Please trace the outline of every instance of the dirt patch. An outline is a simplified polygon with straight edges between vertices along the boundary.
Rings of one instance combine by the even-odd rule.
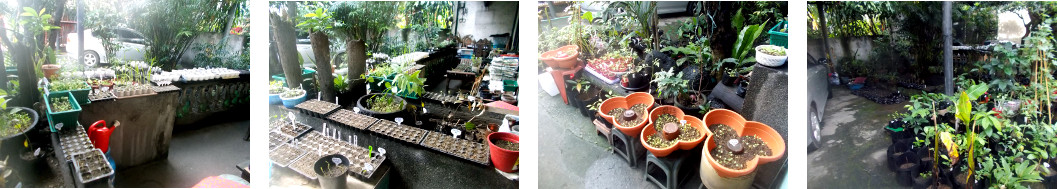
[[[513,151],[518,151],[519,149],[519,143],[517,143],[505,140],[495,140],[497,141],[493,141],[493,142],[497,147],[508,150]]]
[[[717,147],[711,150],[712,156],[719,164],[731,169],[740,170],[746,168],[745,163],[757,156],[767,156],[771,155],[771,149],[766,145],[764,141],[756,136],[744,136],[738,137],[736,131],[726,125],[720,124],[710,125],[710,129],[715,132]],[[737,140],[738,145],[727,145],[731,140]],[[733,148],[731,146],[738,146]]]
[[[618,125],[622,127],[632,127],[636,126],[644,121],[647,117],[646,112],[647,104],[634,104],[630,109],[635,112],[636,116],[635,120],[625,121],[623,118],[622,120],[624,112],[628,109],[620,108],[616,108],[608,112],[608,115],[613,116]]]

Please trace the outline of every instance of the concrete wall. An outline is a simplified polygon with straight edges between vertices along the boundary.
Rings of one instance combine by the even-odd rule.
[[[855,56],[856,59],[863,60],[868,60],[873,48],[873,42],[874,38],[870,37],[848,37],[844,38],[831,38],[826,41],[829,45],[830,50],[831,60],[839,60],[845,56]],[[820,58],[824,57],[823,39],[808,39],[808,53],[816,58]]]
[[[225,33],[201,33],[196,36],[192,43],[184,52],[181,56],[183,56],[179,64],[186,65],[184,66],[191,65],[195,57],[199,52],[193,48],[198,44],[208,43],[211,44],[218,44],[227,36],[225,48],[234,51],[242,51],[243,49],[242,43],[243,45],[244,40],[248,40],[248,38],[244,36],[238,35],[232,35]]]
[[[496,34],[509,33],[513,34],[513,26],[518,13],[518,2],[490,2],[486,8],[485,2],[470,1],[472,2],[465,2],[465,9],[460,11],[459,20],[457,33],[460,37],[471,34],[474,40],[485,39],[491,40],[490,35]]]

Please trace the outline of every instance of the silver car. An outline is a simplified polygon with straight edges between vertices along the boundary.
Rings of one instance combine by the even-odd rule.
[[[144,61],[144,55],[146,52],[147,40],[142,34],[131,29],[123,28],[115,28],[107,30],[115,36],[112,41],[116,44],[115,59],[131,61]],[[110,58],[107,55],[101,39],[98,37],[102,34],[99,31],[85,30],[84,49],[83,53],[78,53],[77,38],[77,32],[67,34],[68,41],[66,47],[69,56],[76,58],[79,56],[84,56],[84,64],[87,66],[94,66],[100,63],[109,63]]]
[[[822,61],[814,59],[811,55],[808,55],[808,70],[807,68],[808,78],[807,82],[808,91],[807,95],[809,103],[808,120],[809,122],[808,127],[809,131],[808,142],[808,150],[812,151],[821,147],[822,143],[821,136],[821,129],[823,125],[822,119],[827,101],[830,96],[830,92],[828,80],[828,75],[829,70],[826,64]]]

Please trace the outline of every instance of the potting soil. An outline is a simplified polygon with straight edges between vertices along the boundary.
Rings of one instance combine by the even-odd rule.
[[[348,168],[347,166],[343,165],[337,165],[328,169],[323,167],[321,167],[323,174],[319,176],[322,177],[328,177],[326,178],[341,176],[347,172]]]
[[[676,141],[692,141],[698,139],[702,136],[701,132],[697,129],[688,124],[681,124],[679,128],[680,133],[676,140],[667,140],[657,135],[653,135],[647,136],[647,144],[655,148],[666,148],[674,145]],[[654,125],[654,129],[659,133],[661,133],[662,125],[669,123],[676,122],[680,121],[673,115],[669,114],[661,114],[658,118]]]
[[[503,140],[495,140],[497,141],[493,141],[493,142],[496,146],[506,150],[517,151],[519,150],[519,143]]]
[[[633,127],[644,121],[647,117],[646,113],[646,109],[647,105],[645,104],[636,104],[632,106],[631,105],[631,109],[638,115],[637,118],[631,121],[625,121],[621,118],[623,114],[626,109],[622,108],[616,108],[608,112],[608,115],[613,116],[618,125],[622,127]]]
[[[727,141],[734,138],[738,138],[744,147],[742,154],[734,154],[733,150],[729,149],[726,145],[716,145],[718,146],[710,151],[714,159],[721,165],[725,167],[737,170],[744,169],[745,167],[745,163],[757,156],[767,156],[771,155],[771,149],[766,145],[764,141],[756,136],[744,136],[738,137],[735,131],[728,126],[721,124],[715,124],[709,127],[714,133],[716,138],[715,142]]]

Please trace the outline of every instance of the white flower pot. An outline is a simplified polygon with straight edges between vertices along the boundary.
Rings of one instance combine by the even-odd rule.
[[[755,48],[756,53],[755,54],[756,62],[762,65],[771,67],[775,67],[783,65],[786,61],[788,57],[786,56],[775,56],[764,53],[760,50],[763,47],[772,46],[774,45],[760,45]],[[782,48],[783,47],[775,46],[774,47]]]

